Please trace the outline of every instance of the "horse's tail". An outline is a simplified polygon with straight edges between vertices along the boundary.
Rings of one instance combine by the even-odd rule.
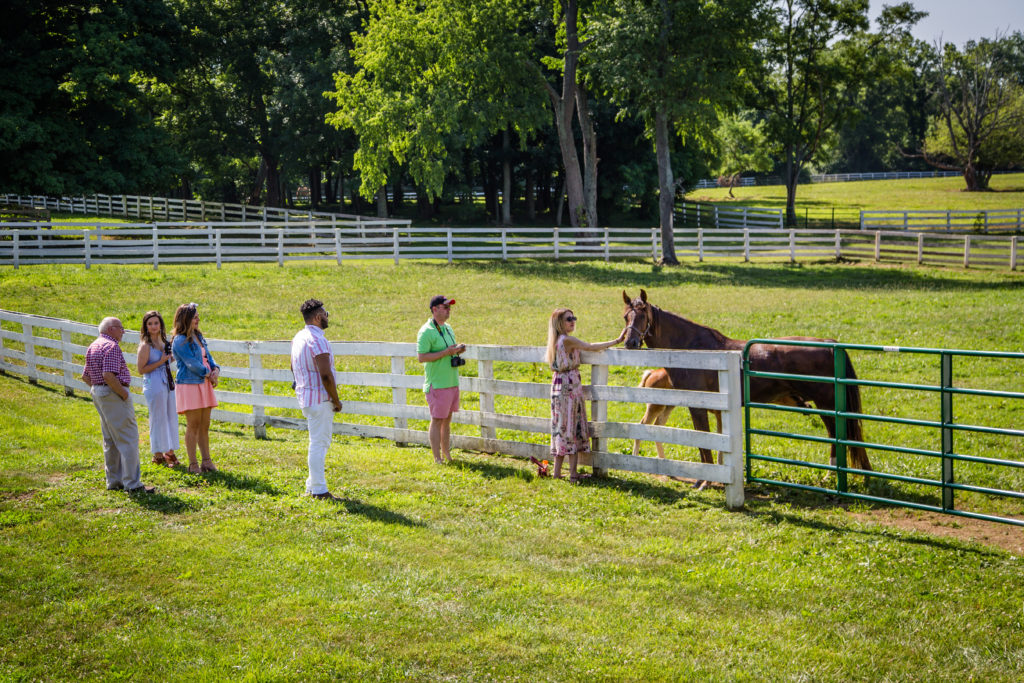
[[[646,369],[643,373],[639,386],[642,387],[646,386],[646,382],[649,377],[654,371],[653,369]]]
[[[862,413],[862,407],[859,384],[847,384],[846,389],[846,404],[847,412]],[[851,446],[849,450],[852,465],[857,469],[872,470],[870,462],[865,448],[860,446]],[[848,428],[847,433],[849,440],[863,442],[863,434],[860,419],[850,419],[847,423]],[[857,379],[852,363],[847,354],[846,361],[846,378],[851,379]]]

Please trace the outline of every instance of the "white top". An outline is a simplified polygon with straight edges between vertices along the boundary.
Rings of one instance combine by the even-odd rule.
[[[314,359],[317,355],[328,354],[332,371],[334,364],[334,357],[329,343],[320,327],[308,324],[293,337],[291,348],[291,364],[295,380],[295,391],[301,409],[318,405],[330,399],[321,378]]]

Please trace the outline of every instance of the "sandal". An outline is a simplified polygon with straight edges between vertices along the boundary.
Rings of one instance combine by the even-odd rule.
[[[216,472],[217,468],[212,461],[208,461],[201,464],[200,469],[201,473]]]
[[[164,454],[159,453],[154,453],[152,456],[152,463],[160,465],[167,465]]]
[[[199,464],[195,463],[191,463],[188,467],[188,472],[194,474],[200,474],[202,471]]]
[[[164,456],[164,460],[167,467],[174,468],[180,464],[176,457],[173,453],[166,453]]]
[[[588,473],[578,473],[578,474],[570,476],[568,480],[570,484],[580,484],[585,480],[591,478],[592,475]]]

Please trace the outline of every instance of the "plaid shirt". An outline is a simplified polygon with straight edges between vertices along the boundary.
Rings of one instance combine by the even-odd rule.
[[[107,384],[103,376],[104,372],[111,372],[115,374],[122,385],[126,387],[130,385],[131,377],[123,354],[117,341],[108,335],[102,334],[87,348],[83,378],[86,383],[94,386]]]

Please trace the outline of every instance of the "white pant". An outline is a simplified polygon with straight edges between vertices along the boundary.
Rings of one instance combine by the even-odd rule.
[[[149,411],[149,429],[151,449],[151,453],[162,453],[178,449],[180,445],[179,438],[179,424],[174,391],[143,391]]]
[[[307,420],[309,436],[308,459],[309,475],[306,482],[306,494],[321,494],[328,491],[325,475],[325,461],[331,439],[334,414],[332,402],[328,400],[316,405],[304,408],[302,411]]]

